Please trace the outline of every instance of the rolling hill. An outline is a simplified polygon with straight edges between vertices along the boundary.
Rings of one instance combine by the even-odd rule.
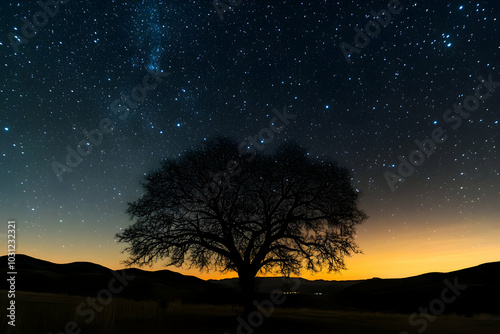
[[[408,313],[417,312],[420,307],[426,308],[443,300],[453,302],[443,302],[444,307],[443,313],[457,313],[461,314],[488,313],[500,314],[500,307],[497,301],[500,297],[500,261],[447,273],[429,273],[401,279],[375,279],[351,281],[336,281],[295,279],[294,284],[297,294],[286,295],[287,301],[282,307],[305,307],[327,309],[351,309],[373,311]],[[125,269],[125,274],[135,276],[121,293],[120,297],[137,300],[161,300],[168,301],[179,300],[186,303],[234,304],[239,298],[238,279],[203,280],[193,276],[187,276],[168,270],[148,271],[133,269]],[[122,271],[115,272],[103,266],[86,262],[77,262],[66,264],[56,264],[24,255],[16,255],[16,265],[18,274],[16,280],[16,289],[20,291],[40,292],[84,296],[95,296],[98,291],[107,287],[110,280]],[[263,277],[258,279],[259,300],[266,299],[274,288],[286,292],[290,285],[281,278],[273,277]],[[7,264],[7,256],[2,256],[0,260]],[[0,289],[7,289],[5,279]]]
[[[27,256],[18,254],[16,258],[17,275],[16,280],[16,290],[21,291],[38,292],[82,296],[95,296],[97,292],[108,287],[109,281],[115,277],[112,270],[94,263],[82,262],[77,262],[66,264],[57,264]],[[120,293],[120,297],[136,300],[163,300],[167,301],[178,300],[194,303],[212,302],[219,303],[231,303],[237,291],[221,284],[208,282],[192,276],[187,276],[168,270],[148,271],[132,268],[124,270],[118,270],[116,273],[134,277]],[[6,289],[8,283],[3,279],[0,289]],[[2,256],[0,260],[7,264],[7,256]],[[6,268],[0,271],[7,273]]]

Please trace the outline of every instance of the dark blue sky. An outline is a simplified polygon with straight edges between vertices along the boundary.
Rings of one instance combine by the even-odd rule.
[[[353,183],[364,194],[362,205],[370,218],[360,231],[369,242],[386,244],[395,238],[430,239],[440,227],[440,240],[489,231],[498,237],[500,185],[499,153],[500,90],[481,88],[481,94],[492,93],[466,116],[446,111],[476,92],[478,76],[500,82],[499,53],[500,2],[494,1],[401,1],[401,12],[391,14],[391,19],[348,63],[340,47],[342,42],[355,46],[356,25],[363,31],[368,23],[376,19],[369,14],[388,8],[389,1],[244,1],[219,17],[211,1],[72,1],[60,6],[58,13],[35,16],[40,26],[30,38],[23,36],[24,16],[33,24],[33,16],[43,9],[34,1],[0,3],[0,221],[16,218],[19,229],[19,247],[23,253],[50,259],[82,259],[112,265],[119,262],[121,245],[115,245],[114,234],[130,223],[125,212],[126,202],[135,200],[141,194],[140,177],[157,166],[161,158],[173,158],[213,135],[222,134],[242,141],[268,127],[276,109],[297,116],[263,146],[270,152],[279,143],[292,139],[309,148],[310,156],[327,156],[349,167],[353,173]],[[392,191],[384,174],[398,174],[398,155],[407,160],[410,152],[420,149],[414,141],[428,139],[437,128],[448,138],[401,183],[397,181]],[[91,152],[71,168],[67,163],[67,147],[74,152],[81,141]],[[113,131],[95,135],[93,144],[84,134],[103,125],[113,124]],[[53,165],[58,165],[59,179]]]

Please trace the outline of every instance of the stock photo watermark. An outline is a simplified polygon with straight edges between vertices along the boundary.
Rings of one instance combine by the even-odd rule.
[[[94,147],[97,147],[103,143],[104,134],[109,134],[113,132],[114,128],[114,122],[108,118],[102,118],[97,127],[89,131],[85,129],[81,132],[84,138],[76,144],[75,149],[69,145],[65,146],[66,153],[65,164],[55,161],[51,163],[52,170],[58,178],[59,182],[63,182],[63,175],[71,172],[82,163],[84,157],[89,156],[92,152]],[[160,71],[153,71],[146,66],[145,67],[148,73],[143,78],[142,84],[134,87],[129,95],[121,93],[120,98],[116,99],[110,104],[110,108],[113,113],[117,114],[122,121],[128,118],[131,109],[134,109],[147,98],[148,92],[157,88],[158,84],[162,82],[171,73]]]
[[[214,0],[213,2],[213,6],[221,21],[225,20],[223,14],[227,12],[232,12],[235,8],[241,4],[243,0],[227,0],[227,4],[223,2],[218,0]]]
[[[17,53],[20,51],[18,47],[22,44],[26,44],[39,33],[39,30],[46,26],[50,22],[49,17],[54,18],[60,11],[60,5],[65,5],[72,0],[49,0],[47,1],[38,1],[36,2],[42,10],[36,12],[32,17],[31,21],[25,17],[20,19],[23,23],[20,32],[9,32],[7,36],[13,49]]]
[[[340,48],[348,64],[352,64],[352,55],[361,53],[362,49],[366,48],[374,38],[378,37],[383,27],[387,27],[392,21],[394,16],[400,14],[405,9],[398,0],[390,0],[387,5],[387,10],[383,9],[378,12],[371,10],[370,15],[374,17],[374,20],[369,21],[364,28],[364,32],[358,25],[354,29],[355,34],[353,40],[353,45],[343,42],[340,44]]]
[[[396,184],[404,182],[408,178],[413,175],[417,167],[421,166],[436,150],[438,144],[443,144],[448,138],[444,129],[440,127],[437,127],[432,130],[430,138],[426,138],[423,140],[416,139],[414,142],[418,148],[410,152],[407,159],[401,155],[398,156],[399,163],[397,169],[398,175],[391,171],[384,172],[384,177],[392,193],[397,189]],[[455,103],[452,108],[448,109],[443,113],[442,118],[445,123],[450,123],[451,130],[457,130],[463,125],[463,119],[467,119],[471,116],[470,112],[477,111],[481,104],[483,102],[490,98],[500,84],[500,82],[494,82],[490,73],[487,80],[482,76],[478,76],[477,79],[480,84],[474,89],[474,93],[465,97],[462,103]]]
[[[279,289],[275,289],[271,291],[269,298],[260,302],[256,300],[253,301],[253,305],[257,309],[249,313],[245,320],[241,315],[237,317],[238,326],[237,329],[237,334],[252,334],[255,329],[263,325],[265,318],[269,318],[273,314],[275,307],[285,303],[286,299],[285,292]],[[294,284],[289,286],[291,292],[296,292],[300,285],[300,279],[290,279]],[[229,334],[227,331],[223,334]]]
[[[81,317],[87,317],[84,321],[88,324],[94,320],[96,316],[96,312],[102,312],[106,306],[112,302],[114,295],[121,293],[126,286],[135,278],[135,276],[126,274],[122,269],[120,275],[117,271],[112,271],[113,277],[108,283],[107,288],[103,288],[97,293],[95,298],[87,297],[86,301],[79,304],[76,308],[77,315]],[[64,327],[64,331],[54,334],[74,334],[81,333],[82,330],[75,321],[68,321]],[[115,283],[119,283],[118,287]],[[50,331],[49,334],[53,334]]]
[[[264,150],[266,146],[270,144],[274,141],[275,135],[281,133],[288,124],[298,116],[295,114],[289,114],[286,106],[284,106],[281,113],[277,108],[273,108],[273,114],[276,115],[269,120],[269,127],[263,128],[254,136],[250,136],[238,144],[238,150],[241,155],[251,154],[246,160],[250,162],[254,160],[258,151]],[[237,161],[231,160],[226,164],[226,169],[217,173],[211,175],[211,180],[205,185],[204,190],[205,195],[203,198],[206,202],[212,198],[216,193],[227,185],[231,177],[238,175],[242,171]],[[278,119],[283,123],[278,127],[276,127]]]
[[[9,300],[7,311],[8,325],[15,327],[16,317],[16,302],[15,298],[16,288],[16,275],[17,275],[15,258],[16,254],[16,220],[9,220],[7,227],[7,257],[8,261],[7,266],[7,277],[8,287],[7,296]]]
[[[417,330],[418,333],[423,333],[428,327],[429,322],[434,322],[440,314],[441,315],[445,310],[447,305],[455,302],[455,301],[467,287],[466,285],[458,285],[458,277],[455,277],[452,284],[448,279],[444,279],[445,288],[441,291],[440,298],[436,298],[431,301],[427,307],[420,307],[417,314],[416,312],[411,314],[408,320],[409,324],[414,327],[419,327]],[[400,334],[410,334],[408,331],[401,331]]]

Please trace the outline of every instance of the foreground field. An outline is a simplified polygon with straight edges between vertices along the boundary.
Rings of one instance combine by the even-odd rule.
[[[155,301],[133,301],[115,298],[107,305],[96,311],[87,304],[87,298],[81,297],[19,292],[16,296],[16,327],[7,326],[7,317],[3,317],[0,328],[2,333],[23,333],[81,334],[88,333],[96,334],[177,333],[262,333],[371,333],[399,333],[403,331],[416,334],[421,325],[413,327],[408,323],[409,315],[398,314],[337,311],[326,311],[306,309],[275,309],[269,317],[263,317],[263,324],[255,328],[237,321],[238,311],[229,306],[195,305],[184,305],[178,302],[170,303],[163,308]],[[454,315],[442,315],[427,324],[425,333],[488,334],[498,334],[500,330],[500,317],[485,315],[469,317],[461,317]],[[0,291],[0,298],[2,305],[7,305],[7,291]]]

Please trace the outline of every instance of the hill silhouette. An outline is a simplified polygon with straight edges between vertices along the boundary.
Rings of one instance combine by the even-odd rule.
[[[114,277],[113,270],[97,264],[86,262],[77,262],[65,264],[58,264],[34,258],[26,255],[18,254],[16,258],[16,290],[21,291],[51,293],[80,296],[95,296],[98,291],[107,287],[110,280]],[[127,275],[135,276],[128,283],[127,287],[120,293],[119,297],[137,300],[162,300],[166,301],[179,300],[194,303],[210,302],[231,303],[237,291],[221,284],[207,282],[196,277],[183,275],[169,270],[149,271],[133,268],[124,270]],[[5,279],[0,287],[4,291],[7,287]],[[0,260],[7,264],[7,256],[1,256]],[[7,269],[1,269],[5,273]],[[123,270],[118,270],[120,274]]]
[[[377,311],[408,312],[416,312],[420,307],[427,308],[433,300],[442,298],[443,289],[449,289],[444,295],[451,299],[454,294],[444,280],[453,285],[465,286],[464,290],[459,288],[459,296],[451,303],[446,303],[445,313],[456,313],[469,315],[476,313],[495,313],[500,314],[500,307],[498,303],[500,296],[500,262],[484,264],[474,267],[446,273],[429,273],[401,279],[371,279],[346,288],[335,296],[335,302],[348,307]]]
[[[325,309],[354,309],[358,310],[409,313],[417,312],[420,307],[428,307],[433,300],[442,298],[442,291],[447,288],[447,280],[451,285],[466,286],[452,303],[446,303],[445,313],[473,314],[478,313],[487,313],[500,314],[500,307],[497,301],[500,297],[500,261],[447,273],[429,273],[406,278],[394,279],[383,279],[375,278],[367,280],[339,281],[296,279],[298,294],[288,295],[283,307],[305,307]],[[125,270],[126,274],[135,276],[121,293],[119,297],[137,300],[156,300],[167,301],[180,300],[187,303],[233,304],[239,299],[238,278],[206,281],[193,276],[187,276],[169,270],[149,271],[132,268]],[[97,292],[106,287],[114,276],[112,270],[97,264],[86,262],[77,262],[65,264],[57,264],[24,255],[16,255],[16,264],[17,270],[16,287],[18,291],[40,292],[82,296],[95,296]],[[274,277],[259,277],[258,282],[258,298],[262,300],[268,298],[271,291],[276,289],[286,291],[286,284],[282,278]],[[5,279],[0,287],[4,291],[7,287]],[[7,262],[7,256],[2,256],[0,261]],[[452,297],[452,292],[448,291],[445,296]],[[6,273],[6,269],[1,270]]]

